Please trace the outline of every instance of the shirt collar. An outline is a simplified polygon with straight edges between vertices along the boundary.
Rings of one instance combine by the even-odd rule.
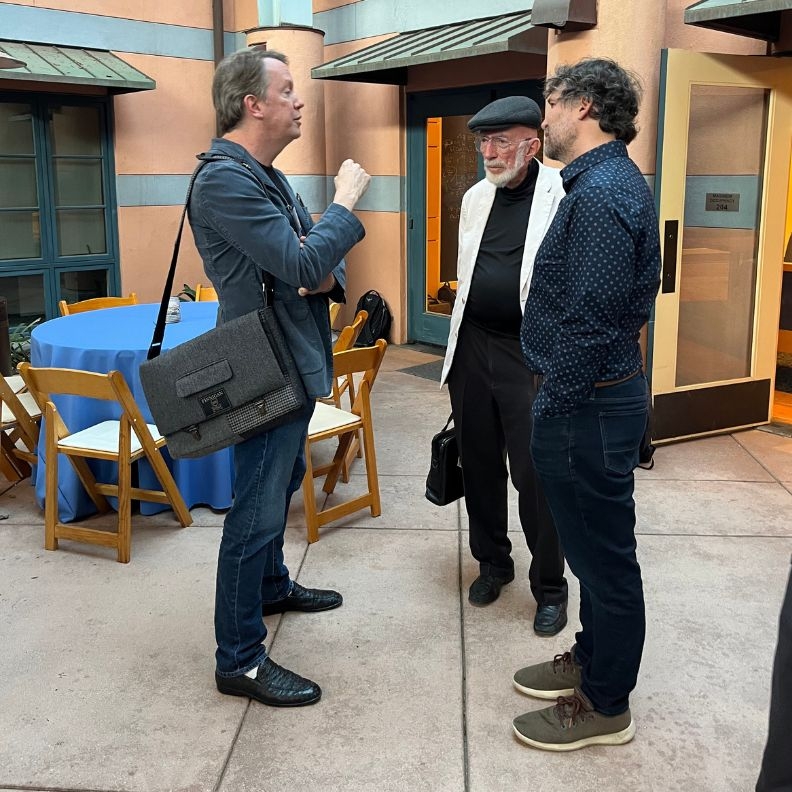
[[[614,140],[594,148],[581,155],[560,171],[565,191],[569,192],[573,183],[583,172],[608,159],[618,157],[627,157],[627,149],[623,141]]]

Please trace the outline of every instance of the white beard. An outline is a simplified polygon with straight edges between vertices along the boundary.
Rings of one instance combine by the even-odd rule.
[[[515,159],[515,163],[511,168],[507,168],[496,174],[491,172],[487,166],[488,163],[485,161],[485,173],[486,179],[495,185],[496,187],[501,188],[505,186],[517,177],[521,169],[525,167],[527,156],[524,150],[522,151],[518,150]],[[488,164],[492,165],[503,167],[504,163],[500,160],[493,160]]]

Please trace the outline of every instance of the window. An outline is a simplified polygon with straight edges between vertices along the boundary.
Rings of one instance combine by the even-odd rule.
[[[68,302],[115,293],[118,281],[118,252],[110,121],[110,100],[44,95],[0,95],[0,294],[7,298],[10,324],[57,316],[57,301],[63,298]]]

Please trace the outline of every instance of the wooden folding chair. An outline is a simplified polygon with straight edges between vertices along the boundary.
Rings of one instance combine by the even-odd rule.
[[[313,543],[319,539],[319,527],[369,506],[372,516],[379,516],[381,511],[370,397],[371,391],[388,344],[380,338],[374,346],[347,350],[334,355],[334,371],[337,375],[351,377],[355,374],[362,375],[350,412],[318,401],[309,426],[305,452],[307,468],[303,483],[308,542]],[[327,475],[322,490],[330,495],[334,490],[345,459],[358,430],[362,431],[364,456],[367,479],[367,490],[365,494],[323,510],[317,510],[313,478]],[[311,446],[315,443],[336,437],[340,440],[332,462],[315,468],[311,459]]]
[[[155,425],[146,423],[121,373],[116,370],[103,374],[56,368],[34,368],[25,362],[18,368],[30,390],[43,410],[45,425],[46,494],[45,499],[45,548],[56,551],[59,539],[67,539],[116,548],[118,562],[129,563],[131,547],[131,499],[170,504],[181,526],[186,527],[192,523],[192,517],[159,450],[166,442]],[[67,457],[91,499],[101,513],[110,509],[106,496],[118,498],[118,516],[117,533],[63,524],[58,520],[58,463],[59,453]],[[119,420],[105,421],[73,433],[69,431],[52,400],[54,394],[66,394],[118,403],[122,413]],[[148,460],[162,486],[163,490],[146,490],[131,486],[132,463],[144,457]],[[86,462],[86,458],[118,462],[118,484],[98,483]]]
[[[368,317],[368,311],[360,310],[356,315],[351,325],[347,325],[341,330],[333,347],[333,354],[350,349],[354,346]],[[353,379],[345,376],[339,376],[333,375],[332,393],[331,397],[320,399],[326,403],[331,404],[340,409],[342,408],[342,396],[345,392],[349,394],[349,406],[354,402],[355,386]],[[353,459],[362,457],[360,438],[360,433],[356,433],[355,438],[352,443],[342,467],[342,479],[346,484],[349,480],[349,472]]]
[[[2,411],[0,422],[0,471],[9,481],[16,482],[31,474],[31,466],[37,462],[37,449],[41,411],[32,394],[26,391],[22,378],[18,374],[7,378],[0,376],[0,407]]]
[[[73,314],[102,309],[107,308],[127,306],[138,304],[136,293],[131,293],[126,297],[101,297],[89,299],[69,304],[64,300],[59,300],[59,308],[61,316],[67,316]]]
[[[211,301],[218,302],[218,296],[216,290],[211,286],[204,286],[200,283],[195,286],[195,302]]]

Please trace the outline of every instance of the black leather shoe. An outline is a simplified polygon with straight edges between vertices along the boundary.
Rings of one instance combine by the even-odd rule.
[[[259,667],[255,679],[243,675],[228,677],[215,676],[217,688],[222,694],[252,698],[268,706],[285,707],[303,706],[318,702],[321,697],[321,689],[317,684],[291,671],[280,666],[267,657]]]
[[[514,580],[513,572],[509,577],[503,578],[488,574],[479,576],[470,586],[468,599],[471,604],[475,606],[484,606],[493,602],[499,597],[502,587]]]
[[[312,612],[318,612],[333,609],[339,607],[343,601],[341,594],[332,590],[308,589],[301,586],[295,581],[291,592],[286,598],[270,603],[265,603],[261,609],[264,616],[282,613],[289,611]]]
[[[550,605],[546,604],[538,606],[535,617],[533,628],[536,633],[545,636],[553,636],[559,633],[567,624],[567,602]]]

